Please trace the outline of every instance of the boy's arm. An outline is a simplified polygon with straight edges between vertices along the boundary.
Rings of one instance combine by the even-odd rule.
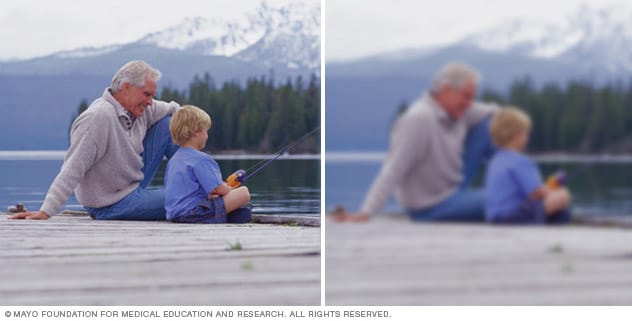
[[[491,221],[494,223],[506,224],[519,223],[528,223],[534,221],[533,213],[524,207],[530,207],[529,203],[541,200],[547,194],[549,190],[543,182],[536,164],[531,160],[526,157],[517,161],[516,167],[511,170],[510,174],[513,178],[514,182],[527,194],[527,200],[520,203],[514,211],[503,216],[496,217]]]
[[[545,185],[539,170],[535,162],[523,154],[521,157],[516,159],[516,163],[514,168],[512,168],[510,172],[513,177],[515,182],[525,194],[529,201],[534,201],[542,199],[548,193],[548,189]]]
[[[529,209],[530,203],[538,201],[544,198],[549,189],[543,184],[539,178],[539,172],[535,166],[524,166],[510,172],[513,178],[515,183],[519,185],[523,190],[527,191],[527,200],[517,204],[517,208],[503,215],[497,215],[491,219],[491,223],[502,224],[530,223],[534,221],[533,213]]]
[[[542,186],[533,191],[529,196],[529,201],[535,201],[543,199],[550,191],[549,187],[545,186],[547,185],[542,185]]]
[[[222,196],[228,193],[230,190],[225,188],[229,188],[227,184],[221,180],[221,173],[217,164],[208,156],[208,159],[202,160],[198,162],[193,168],[193,173],[205,192],[208,194],[208,198],[212,198],[216,196]]]
[[[214,189],[213,189],[209,195],[209,198],[212,198],[216,196],[223,196],[229,193],[233,188],[232,188],[225,182],[223,182],[219,185]]]

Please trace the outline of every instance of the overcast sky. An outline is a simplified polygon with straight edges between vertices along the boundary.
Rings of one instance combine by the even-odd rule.
[[[531,20],[553,21],[572,14],[584,4],[592,8],[599,8],[610,5],[625,3],[621,0],[440,0],[433,1],[422,0],[332,0],[326,2],[326,60],[345,60],[398,49],[445,44],[453,42],[469,34],[489,28],[509,19],[521,17]]]
[[[437,0],[326,0],[326,58],[336,60],[356,58],[386,51],[450,43],[468,34],[494,26],[505,20],[518,17],[550,21],[569,15],[584,3],[592,7],[598,7],[625,2],[620,0]],[[101,1],[69,0],[14,0],[0,2],[0,59],[36,57],[58,51],[87,46],[100,46],[134,41],[148,33],[160,30],[180,22],[186,17],[231,17],[240,15],[259,6],[261,0],[176,0],[168,1],[146,0],[115,0]],[[272,5],[293,0],[266,0]]]
[[[74,0],[2,0],[0,4],[0,60],[12,58],[27,58],[85,46],[100,46],[135,41],[146,34],[177,24],[186,17],[227,17],[238,16],[259,6],[262,0],[174,0],[168,1],[146,0],[118,0],[96,1]],[[288,2],[283,0],[266,0],[271,5]]]

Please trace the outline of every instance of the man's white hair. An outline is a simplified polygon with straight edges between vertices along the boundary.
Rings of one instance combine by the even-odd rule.
[[[467,65],[462,63],[449,63],[441,68],[433,77],[431,87],[431,92],[436,93],[444,87],[447,86],[458,89],[464,88],[466,84],[473,82],[474,84],[478,84],[481,77],[478,71]]]
[[[129,83],[136,87],[141,87],[145,85],[146,77],[156,82],[161,78],[161,72],[154,68],[144,61],[140,60],[135,60],[127,63],[119,69],[113,77],[112,80],[111,88],[114,93],[122,89],[124,83]]]

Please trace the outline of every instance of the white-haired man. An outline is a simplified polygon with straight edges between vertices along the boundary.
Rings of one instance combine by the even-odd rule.
[[[94,101],[73,123],[71,130],[71,142],[60,171],[54,180],[39,211],[16,214],[9,218],[18,219],[47,219],[58,212],[73,191],[79,201],[95,219],[138,220],[164,220],[166,215],[164,204],[164,192],[160,189],[146,189],[164,156],[171,157],[179,146],[172,144],[169,128],[170,117],[180,106],[174,102],[167,103],[153,99],[161,73],[143,61],[131,61],[120,68],[113,78],[111,87],[106,88],[102,96]]]
[[[491,156],[495,149],[490,139],[489,128],[490,116],[497,110],[496,106],[473,102],[480,76],[476,71],[464,64],[453,63],[445,66],[434,76],[430,92],[425,94],[408,109],[396,122],[391,135],[390,151],[377,177],[370,188],[360,212],[355,215],[340,214],[336,218],[340,220],[363,221],[379,211],[390,196],[394,194],[413,220],[466,221],[484,220],[484,196],[480,190],[473,190],[468,188],[485,158]]]

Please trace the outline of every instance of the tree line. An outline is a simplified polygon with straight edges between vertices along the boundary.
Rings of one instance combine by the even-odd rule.
[[[207,72],[202,76],[195,75],[187,90],[180,90],[171,86],[162,87],[157,99],[167,101],[175,101],[182,105],[191,104],[204,110],[212,117],[212,127],[209,131],[209,138],[204,149],[209,151],[273,153],[320,125],[320,79],[313,74],[306,83],[300,75],[281,84],[276,83],[272,77],[248,78],[244,86],[236,81],[225,82],[218,87]],[[317,132],[292,149],[291,153],[320,153],[320,133]],[[76,116],[89,106],[85,100],[80,103]]]
[[[555,152],[559,151],[584,153],[627,152],[632,151],[632,83],[616,82],[598,85],[587,81],[571,81],[563,85],[549,83],[539,87],[527,76],[514,81],[505,94],[489,89],[483,91],[481,100],[497,102],[503,105],[512,105],[522,109],[530,115],[533,124],[528,149],[533,152]]]
[[[564,85],[549,83],[537,87],[531,78],[524,77],[514,80],[506,92],[487,88],[482,91],[480,98],[483,101],[518,107],[530,115],[532,122],[532,128],[528,148],[530,152],[542,153],[551,152],[589,153],[632,153],[632,82],[626,83],[620,81],[598,85],[586,80],[570,81]],[[408,108],[408,102],[402,102],[396,108],[396,113],[401,114]]]

